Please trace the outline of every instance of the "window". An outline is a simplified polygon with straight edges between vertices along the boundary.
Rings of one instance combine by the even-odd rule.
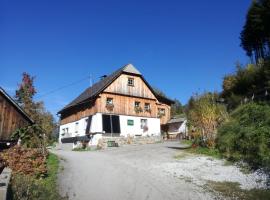
[[[150,103],[145,103],[144,109],[146,110],[144,111],[150,111]]]
[[[147,119],[141,119],[141,129],[143,129],[147,128]]]
[[[62,129],[62,134],[60,135],[64,136],[65,134],[65,128]]]
[[[69,134],[69,130],[70,129],[66,128],[66,132],[64,133]]]
[[[133,126],[134,124],[134,120],[132,120],[128,119],[127,122],[128,127],[129,126]]]
[[[107,98],[106,103],[106,105],[113,105],[113,98]]]
[[[128,78],[128,86],[134,86],[134,78]]]
[[[158,114],[160,117],[165,116],[165,109],[163,108],[158,108]]]
[[[79,122],[76,122],[75,125],[75,133],[78,133],[78,130]]]
[[[140,102],[136,101],[135,102],[134,106],[136,107],[140,107]]]

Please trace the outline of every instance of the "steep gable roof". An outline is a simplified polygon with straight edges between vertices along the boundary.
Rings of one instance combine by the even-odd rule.
[[[14,106],[16,110],[24,116],[26,120],[30,122],[32,125],[34,122],[22,108],[12,99],[13,98],[9,96],[1,86],[0,88],[0,94],[1,94]]]
[[[160,97],[152,88],[143,77],[141,73],[131,64],[127,64],[114,72],[110,75],[104,78],[98,82],[93,85],[93,86],[88,88],[70,103],[67,105],[61,110],[57,113],[61,113],[66,110],[77,105],[79,105],[85,103],[89,100],[94,98],[97,96],[105,89],[116,79],[123,73],[133,74],[136,75],[140,76],[147,85],[149,88],[157,98],[158,100],[162,100],[166,103],[171,102],[169,103],[173,103],[173,101],[169,99],[164,99],[164,97]]]

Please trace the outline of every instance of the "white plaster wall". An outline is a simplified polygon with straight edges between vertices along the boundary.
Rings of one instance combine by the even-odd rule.
[[[90,132],[100,132],[104,131],[101,129],[103,129],[102,122],[102,114],[100,113],[96,113],[96,114],[92,116],[92,120],[90,130]]]
[[[77,121],[65,124],[60,126],[59,142],[61,143],[61,139],[65,137],[70,137],[81,136],[85,135],[86,128],[87,124],[86,120],[88,119],[88,116]],[[91,132],[102,132],[102,114],[100,113],[96,113],[98,114],[93,115],[90,129]],[[64,135],[63,134],[63,129],[65,129],[68,128],[69,133]],[[76,123],[78,123],[77,132],[76,131]]]
[[[121,133],[120,135],[125,137],[129,135],[132,136],[139,135],[143,136],[147,136],[156,135],[156,136],[160,135],[160,119],[158,118],[137,117],[133,116],[128,116],[120,115],[120,121]],[[141,119],[147,119],[148,132],[147,130],[145,133],[141,127]],[[134,125],[132,126],[128,125],[127,122],[128,120],[132,120],[134,121]]]
[[[120,122],[121,136],[123,136],[127,137],[128,135],[133,136],[137,135],[146,136],[159,136],[160,134],[160,119],[158,118],[153,118],[141,117],[129,116],[121,115],[119,116]],[[77,121],[70,123],[62,125],[60,127],[59,141],[61,144],[61,139],[65,137],[70,137],[81,136],[85,135],[86,127],[87,126],[86,119],[88,119],[88,116]],[[102,122],[102,113],[96,113],[96,114],[92,116],[92,120],[91,124],[90,131],[91,132],[95,133],[96,132],[102,133],[103,129]],[[141,127],[141,119],[147,119],[148,132],[147,130],[145,133]],[[96,145],[100,136],[101,135],[98,135],[92,139],[92,145]],[[68,128],[69,130],[69,134],[62,135],[63,133],[63,129],[65,129]],[[132,126],[128,125],[127,122],[129,120],[134,120],[134,125]],[[78,123],[78,130],[76,133],[76,123]]]

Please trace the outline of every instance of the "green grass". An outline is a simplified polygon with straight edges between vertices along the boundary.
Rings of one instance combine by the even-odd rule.
[[[47,174],[46,178],[42,180],[48,189],[53,189],[54,191],[56,187],[57,189],[57,177],[59,166],[59,161],[58,157],[54,154],[50,153],[48,157],[46,162],[48,171]]]
[[[71,150],[74,151],[83,152],[86,151],[94,151],[98,150],[98,148],[94,148],[89,147],[85,148],[75,148]]]
[[[197,148],[192,148],[185,150],[190,153],[204,155],[212,157],[219,159],[223,158],[222,157],[222,156],[217,149],[212,148],[200,147],[195,147]]]
[[[179,142],[182,144],[183,144],[191,146],[192,144],[192,140],[188,140],[184,139]]]
[[[212,191],[216,192],[220,194],[224,197],[230,199],[234,199],[253,200],[258,200],[256,199],[264,200],[268,200],[270,196],[270,190],[264,189],[255,189],[247,190],[241,189],[239,183],[231,182],[222,182],[208,181],[207,185],[206,183],[206,188]]]

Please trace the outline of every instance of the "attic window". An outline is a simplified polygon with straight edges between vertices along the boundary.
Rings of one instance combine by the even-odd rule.
[[[128,86],[134,86],[134,78],[128,78]]]

